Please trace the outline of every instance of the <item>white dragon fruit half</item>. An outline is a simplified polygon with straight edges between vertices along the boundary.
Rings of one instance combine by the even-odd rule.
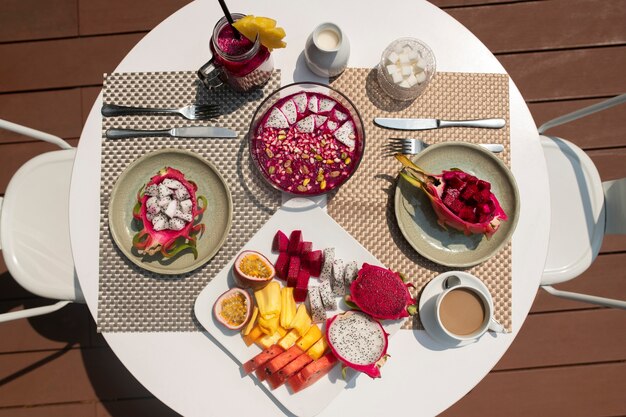
[[[329,346],[336,357],[346,366],[366,374],[372,378],[381,378],[380,369],[387,359],[388,334],[384,330],[380,323],[365,313],[354,310],[336,315],[327,321],[326,338]]]
[[[294,100],[288,100],[282,105],[280,109],[285,116],[290,126],[291,125],[292,125],[296,122],[297,118],[297,113],[298,115],[296,104],[292,101]]]
[[[277,108],[273,108],[270,113],[265,124],[265,128],[275,128],[280,129],[289,127],[289,123],[284,114]]]
[[[311,133],[314,131],[315,127],[315,120],[313,115],[310,115],[306,117],[297,122],[296,127],[300,132],[305,133]]]

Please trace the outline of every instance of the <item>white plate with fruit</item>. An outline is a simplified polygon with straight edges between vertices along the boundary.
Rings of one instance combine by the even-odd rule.
[[[314,416],[322,410],[360,373],[367,373],[362,378],[381,376],[381,367],[387,358],[387,337],[399,330],[409,311],[413,312],[416,306],[398,275],[382,267],[380,262],[319,207],[306,198],[294,198],[281,207],[244,247],[241,252],[202,290],[195,303],[195,314],[200,323],[224,349],[230,357],[242,365],[242,376],[257,378],[260,387],[296,415]],[[399,291],[381,291],[395,295],[395,299],[369,305],[372,283],[389,278]],[[393,313],[384,309],[395,302],[398,307]],[[361,307],[361,311],[351,309],[350,304]],[[382,321],[372,317],[390,319]]]

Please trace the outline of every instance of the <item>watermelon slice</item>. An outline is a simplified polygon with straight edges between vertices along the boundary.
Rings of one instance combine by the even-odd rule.
[[[247,362],[242,365],[242,367],[245,373],[248,374],[252,372],[276,356],[282,353],[283,349],[277,345],[273,345],[264,350]]]
[[[282,385],[286,382],[288,378],[297,373],[307,365],[314,360],[307,354],[303,353],[292,361],[280,369],[275,373],[269,376],[268,376],[267,380],[271,388],[275,389]]]
[[[288,378],[287,383],[293,393],[296,393],[315,383],[324,376],[328,374],[338,361],[332,352],[329,352],[319,359],[307,365],[299,372]]]

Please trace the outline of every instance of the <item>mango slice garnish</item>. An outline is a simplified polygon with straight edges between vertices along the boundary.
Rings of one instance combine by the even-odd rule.
[[[258,16],[248,15],[236,21],[233,25],[241,34],[252,41],[258,36],[261,43],[270,50],[277,48],[282,48],[286,47],[286,43],[282,40],[286,35],[284,29],[276,26],[276,22],[274,19]]]

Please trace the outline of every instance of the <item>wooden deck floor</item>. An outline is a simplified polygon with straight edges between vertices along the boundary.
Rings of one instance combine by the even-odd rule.
[[[101,86],[103,73],[112,71],[132,46],[162,19],[186,4],[188,0],[3,0],[0,4],[0,117],[59,135],[76,145],[85,119]],[[528,102],[537,125],[556,116],[626,91],[626,0],[563,0],[535,1],[487,0],[433,0],[477,35],[502,62]],[[626,415],[626,313],[560,300],[539,291],[530,314],[514,344],[492,372],[464,398],[443,414],[447,416],[574,416],[601,417]],[[0,334],[0,417],[47,416],[165,416],[176,415],[139,384],[116,358],[96,329],[86,306],[74,305],[47,316],[1,324]],[[626,176],[626,105],[551,131],[580,145],[596,163],[603,181]],[[626,237],[606,239],[596,263],[577,280],[561,288],[626,299]],[[8,180],[22,163],[51,147],[0,130],[0,195],[4,193]],[[0,313],[46,303],[15,285],[0,257]]]

